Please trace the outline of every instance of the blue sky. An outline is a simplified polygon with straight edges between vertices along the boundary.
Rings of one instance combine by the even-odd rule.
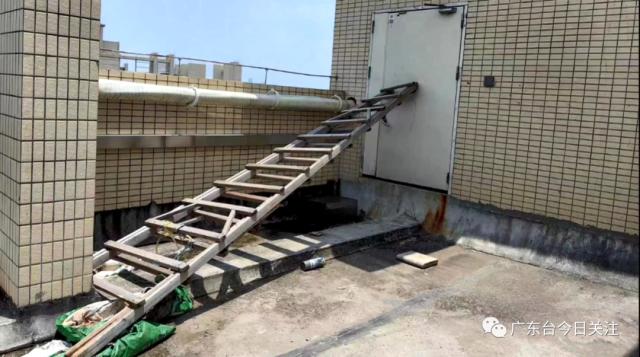
[[[102,0],[102,23],[106,25],[104,36],[106,40],[120,41],[120,48],[125,51],[166,54],[171,53],[179,56],[224,61],[238,61],[243,64],[271,67],[321,74],[330,74],[331,62],[335,0],[176,0]],[[328,88],[329,80],[269,72],[269,83],[321,88]],[[243,80],[261,83],[264,79],[264,71],[244,69]]]

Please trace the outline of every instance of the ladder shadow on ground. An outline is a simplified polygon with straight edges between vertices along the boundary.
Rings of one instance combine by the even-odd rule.
[[[279,278],[288,273],[283,273],[273,276],[271,276],[256,280],[243,285],[239,279],[239,271],[238,274],[230,274],[227,276],[223,276],[221,288],[218,293],[200,296],[193,299],[199,304],[193,310],[183,315],[170,319],[169,321],[178,325],[196,316],[207,312],[263,286]],[[191,289],[203,289],[205,288],[201,285],[204,281],[200,279],[192,282]]]

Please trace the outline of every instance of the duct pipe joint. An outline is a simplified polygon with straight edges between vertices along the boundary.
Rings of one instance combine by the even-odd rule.
[[[200,98],[200,94],[197,87],[192,86],[190,87],[194,92],[194,99],[188,104],[186,105],[189,107],[193,107],[197,106],[198,103]]]
[[[333,97],[335,97],[338,101],[338,108],[337,112],[338,111],[342,110],[343,106],[343,99],[339,96],[336,94],[335,93]]]
[[[275,109],[279,106],[280,100],[280,93],[276,90],[273,88],[271,88],[268,92],[267,94],[276,96],[275,97],[275,102],[273,106],[269,109]]]

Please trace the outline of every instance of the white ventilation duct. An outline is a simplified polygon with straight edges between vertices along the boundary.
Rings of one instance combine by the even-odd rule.
[[[327,111],[336,112],[350,108],[352,103],[337,96],[329,98],[310,96],[282,95],[274,91],[267,94],[258,94],[205,89],[201,89],[194,87],[183,87],[159,85],[112,80],[99,79],[99,99],[118,100],[146,101],[187,106],[208,105],[217,105],[286,110],[311,111]]]

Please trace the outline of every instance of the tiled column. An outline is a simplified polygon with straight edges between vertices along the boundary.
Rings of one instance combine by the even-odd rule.
[[[83,293],[91,290],[91,264],[94,203],[95,145],[98,91],[98,67],[100,20],[100,0],[1,0],[0,5],[0,73],[1,117],[0,156],[1,164],[0,185],[2,205],[0,212],[0,280],[3,289],[19,307]]]

